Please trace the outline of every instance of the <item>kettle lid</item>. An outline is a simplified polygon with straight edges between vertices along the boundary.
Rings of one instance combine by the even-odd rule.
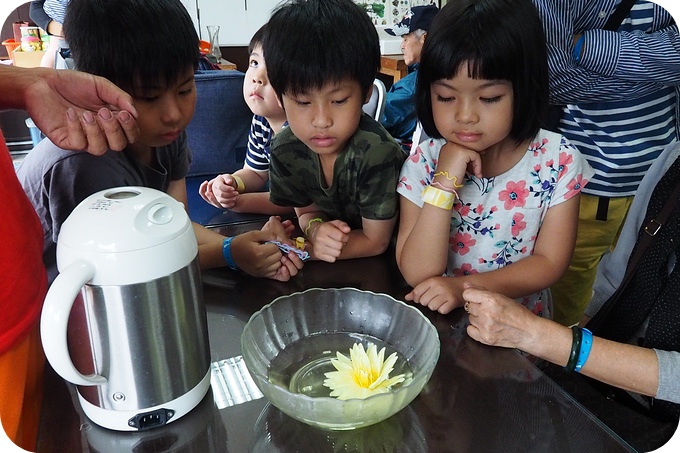
[[[183,205],[166,193],[147,187],[127,186],[103,190],[89,196],[76,207],[62,225],[58,238],[58,245],[66,245],[73,249],[95,253],[110,253],[125,252],[146,249],[164,244],[185,233],[192,225]]]

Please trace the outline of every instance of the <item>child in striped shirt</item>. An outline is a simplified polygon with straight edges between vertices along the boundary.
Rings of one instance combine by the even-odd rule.
[[[244,79],[243,94],[246,102],[254,114],[251,125],[244,167],[231,174],[222,174],[211,180],[203,182],[199,188],[200,194],[205,201],[217,207],[230,209],[236,212],[281,215],[293,213],[292,208],[276,206],[269,201],[268,183],[269,177],[270,143],[274,135],[286,125],[286,114],[279,104],[275,93],[269,83],[262,48],[266,28],[266,24],[255,33],[249,45],[249,65]]]

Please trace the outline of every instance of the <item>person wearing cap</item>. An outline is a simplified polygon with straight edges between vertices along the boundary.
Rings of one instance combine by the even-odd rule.
[[[386,95],[385,111],[382,122],[386,129],[406,150],[410,149],[412,138],[417,122],[417,117],[415,107],[415,91],[417,68],[426,34],[434,17],[439,9],[434,5],[412,7],[405,15],[401,21],[392,27],[385,30],[388,34],[402,37],[401,49],[409,72],[407,76],[394,83]]]

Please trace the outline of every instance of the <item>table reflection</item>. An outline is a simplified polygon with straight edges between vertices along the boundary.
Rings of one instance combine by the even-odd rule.
[[[81,425],[81,430],[91,452],[114,453],[161,452],[216,453],[225,451],[228,444],[226,430],[218,410],[214,403],[211,390],[202,401],[190,412],[182,418],[159,429],[140,432],[120,432],[107,429],[88,421]]]
[[[290,453],[304,451],[352,452],[361,453],[425,453],[430,451],[418,416],[412,409],[408,407],[391,417],[377,424],[355,430],[341,431],[329,431],[309,426],[288,416],[269,403],[268,403],[258,418],[254,430],[253,443],[249,451],[253,453]]]

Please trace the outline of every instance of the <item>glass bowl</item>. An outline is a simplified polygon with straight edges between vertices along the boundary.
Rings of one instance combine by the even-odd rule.
[[[278,298],[254,314],[245,326],[241,339],[242,355],[255,384],[274,406],[291,417],[312,426],[334,430],[347,430],[372,425],[388,418],[407,406],[420,392],[431,376],[439,356],[440,344],[437,330],[419,310],[387,295],[349,288],[334,289],[311,289]],[[398,358],[390,377],[400,373],[406,373],[406,382],[394,386],[389,392],[362,398],[342,400],[329,396],[330,390],[322,385],[326,372],[335,370],[330,361],[339,352],[349,357],[349,349],[356,343],[362,343],[365,349],[372,342],[379,349],[386,347],[385,357],[396,351]]]

